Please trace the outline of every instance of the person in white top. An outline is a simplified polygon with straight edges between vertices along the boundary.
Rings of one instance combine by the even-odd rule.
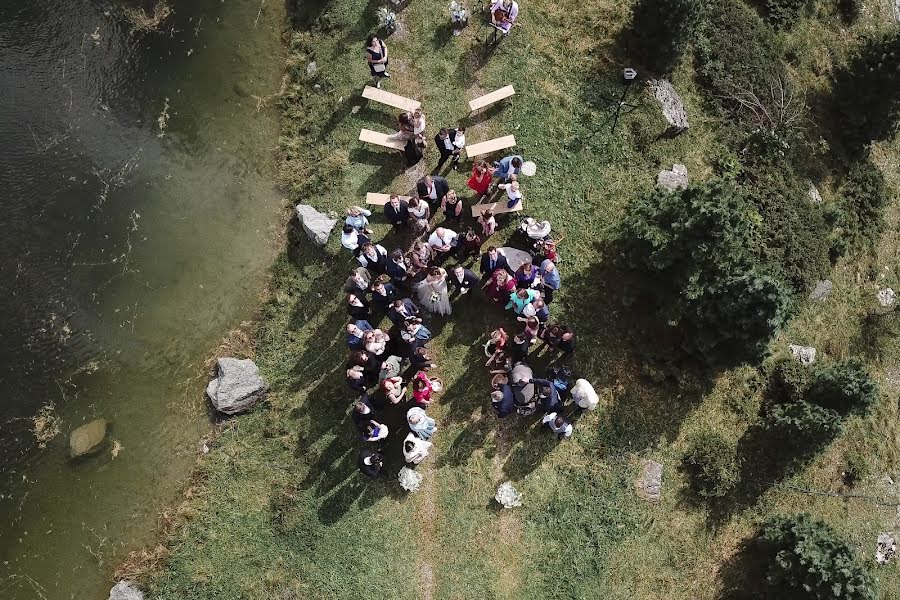
[[[513,180],[507,184],[499,184],[498,187],[505,190],[508,198],[507,208],[513,208],[522,201],[523,195],[520,189],[520,185],[513,174]]]
[[[594,410],[597,406],[599,402],[599,397],[591,384],[586,379],[577,379],[571,390],[571,395],[574,402],[578,407],[584,410]]]
[[[561,415],[559,415],[555,412],[552,412],[545,415],[542,419],[542,424],[547,427],[561,439],[571,437],[573,432],[573,425],[569,422]]]
[[[412,119],[413,133],[416,138],[417,143],[422,147],[425,147],[426,143],[424,138],[424,134],[426,127],[426,122],[422,108],[416,108],[412,114]]]
[[[429,237],[428,242],[435,254],[437,262],[441,261],[451,254],[456,244],[457,233],[452,230],[442,227],[438,227]]]
[[[410,433],[405,437],[403,449],[405,461],[411,464],[419,464],[427,457],[432,446],[432,442],[421,439],[413,433]]]
[[[451,165],[454,170],[457,170],[461,154],[461,150],[465,145],[465,128],[450,129],[446,128],[441,128],[438,134],[435,138],[435,143],[440,155],[440,159],[435,169],[436,172],[439,171],[446,161],[452,157]]]

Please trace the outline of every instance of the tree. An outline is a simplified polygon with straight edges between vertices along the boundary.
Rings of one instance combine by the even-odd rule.
[[[863,412],[875,403],[878,397],[878,385],[871,377],[867,370],[859,361],[851,360],[819,369],[813,381],[805,394],[805,400],[827,409],[831,409],[842,415],[846,415],[852,412]]]
[[[852,548],[825,523],[811,518],[807,513],[792,517],[774,517],[765,523],[755,540],[754,549],[766,565],[766,582],[772,597],[783,598],[807,598],[821,600],[833,599],[852,600],[873,600],[877,597],[872,576],[855,559]]]
[[[686,353],[711,366],[729,366],[748,360],[758,360],[765,352],[769,340],[781,327],[786,317],[789,295],[784,285],[753,252],[755,230],[760,224],[760,215],[746,199],[742,190],[732,182],[715,180],[677,192],[655,189],[635,200],[621,224],[618,239],[619,254],[616,263],[629,279],[629,298],[640,298],[659,328],[675,332],[678,346]]]
[[[680,59],[689,40],[700,12],[700,0],[638,0],[633,10],[631,24],[623,34],[626,50],[651,71],[658,75],[669,74]]]

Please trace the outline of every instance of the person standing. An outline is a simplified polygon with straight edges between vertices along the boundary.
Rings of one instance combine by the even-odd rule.
[[[412,196],[408,202],[408,219],[413,228],[414,235],[419,236],[423,234],[428,230],[431,213],[430,208],[427,202],[421,200],[416,196]]]
[[[557,435],[559,439],[567,439],[571,437],[573,432],[573,425],[561,415],[555,412],[546,413],[542,420],[542,425],[547,427],[552,432]]]
[[[497,0],[490,6],[491,20],[492,25],[505,34],[503,35],[508,35],[519,13],[519,8],[516,0]]]
[[[443,177],[435,175],[435,176],[428,175],[417,183],[416,188],[418,197],[433,207],[440,206],[450,189],[448,181]]]
[[[350,225],[357,231],[362,232],[366,230],[369,224],[368,217],[371,217],[371,212],[358,206],[354,206],[347,209],[348,215],[345,220],[345,224]]]
[[[501,304],[510,298],[510,294],[515,290],[515,280],[510,276],[508,272],[502,268],[497,268],[482,287],[485,290],[485,294],[495,302]]]
[[[554,295],[561,287],[561,279],[558,271],[554,263],[550,259],[546,259],[541,263],[540,272],[542,296],[547,304],[552,302]]]
[[[390,259],[386,265],[386,274],[394,285],[405,288],[409,288],[409,266],[402,251],[398,248],[391,253]]]
[[[521,168],[523,164],[523,158],[519,155],[510,155],[494,163],[494,169],[493,176],[497,179],[499,183],[508,183],[511,179],[511,175],[517,175],[521,172]]]
[[[467,180],[467,186],[475,192],[478,196],[477,202],[481,202],[487,194],[491,184],[493,171],[486,161],[480,161],[473,166],[472,176]]]
[[[508,199],[507,202],[507,208],[512,209],[522,202],[523,198],[523,195],[521,191],[519,182],[513,178],[513,180],[508,183],[502,183],[497,186],[505,191]]]
[[[465,128],[453,129],[441,128],[435,139],[435,144],[440,154],[440,159],[434,171],[438,172],[448,159],[452,158],[451,165],[454,170],[458,170],[458,164],[460,160],[461,150],[465,144]]]
[[[358,462],[359,470],[365,475],[369,477],[374,478],[378,476],[383,466],[383,456],[374,449],[364,448],[360,452],[360,456]]]
[[[409,207],[407,202],[401,199],[395,194],[391,194],[388,202],[384,206],[384,214],[387,221],[392,224],[394,231],[397,231],[405,226],[409,219]]]
[[[433,443],[421,439],[413,433],[409,433],[404,441],[403,453],[405,461],[410,464],[420,464],[428,455]]]
[[[455,191],[451,189],[444,198],[441,204],[441,208],[445,215],[445,220],[454,222],[459,226],[463,207],[463,202],[458,197]]]
[[[461,265],[455,265],[452,270],[452,274],[449,278],[449,283],[454,289],[459,295],[467,294],[470,290],[479,288],[480,280],[476,274],[470,270],[465,268]]]
[[[382,78],[391,78],[387,70],[388,62],[388,49],[384,42],[375,35],[369,35],[366,41],[366,58],[375,87],[380,88]]]
[[[410,428],[419,438],[427,441],[431,439],[437,428],[435,420],[427,415],[423,408],[417,406],[407,410],[407,421]]]
[[[450,229],[442,227],[438,227],[430,236],[428,240],[428,244],[431,248],[434,255],[433,260],[438,263],[443,262],[453,251],[457,243],[457,233]]]
[[[514,274],[505,255],[504,255],[494,246],[490,246],[485,254],[481,256],[480,265],[480,271],[483,278],[489,277],[498,269],[502,269],[510,275]]]
[[[477,220],[477,224],[481,227],[484,241],[493,235],[497,227],[497,223],[492,210],[488,209],[482,211]]]
[[[387,314],[388,319],[396,326],[400,326],[408,320],[419,316],[419,310],[410,298],[406,298],[394,300],[392,306],[388,309]]]
[[[367,243],[361,247],[361,252],[358,258],[359,263],[368,270],[376,274],[384,274],[386,271],[387,263],[389,259],[387,251],[384,247],[378,244]]]
[[[417,285],[416,289],[420,300],[420,304],[426,308],[430,312],[442,315],[450,315],[452,311],[449,299],[449,295],[446,271],[442,268],[438,267],[432,267],[427,277]]]

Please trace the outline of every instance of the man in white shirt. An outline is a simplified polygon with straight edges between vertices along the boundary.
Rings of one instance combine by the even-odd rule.
[[[569,422],[561,415],[559,415],[555,412],[552,412],[545,415],[542,419],[542,424],[550,429],[554,433],[558,435],[559,439],[567,439],[571,437],[573,432],[573,425]]]
[[[435,143],[440,155],[440,159],[434,171],[438,172],[447,160],[452,157],[451,165],[454,170],[458,170],[458,164],[460,160],[461,150],[465,144],[465,128],[450,129],[446,128],[441,128],[438,134],[435,138]]]
[[[354,252],[355,255],[358,255],[360,247],[370,242],[370,237],[371,233],[367,230],[358,231],[351,224],[345,224],[342,231],[341,242],[342,246]]]
[[[442,227],[437,227],[429,238],[428,243],[437,256],[437,262],[443,261],[453,250],[456,244],[457,233],[449,229]]]

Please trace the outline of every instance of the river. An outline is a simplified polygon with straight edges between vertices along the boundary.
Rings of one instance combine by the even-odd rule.
[[[284,0],[166,0],[171,13],[141,29],[132,9],[143,8],[152,17],[155,0],[1,0],[0,23],[0,301],[0,599],[106,598],[115,564],[131,550],[152,541],[159,512],[178,498],[210,423],[197,374],[224,334],[253,316],[275,247],[283,197],[274,184],[273,148],[277,140],[277,116],[264,98],[278,91],[282,72]],[[77,426],[100,416],[110,422],[108,443],[100,454],[75,462],[67,456],[68,434]]]

